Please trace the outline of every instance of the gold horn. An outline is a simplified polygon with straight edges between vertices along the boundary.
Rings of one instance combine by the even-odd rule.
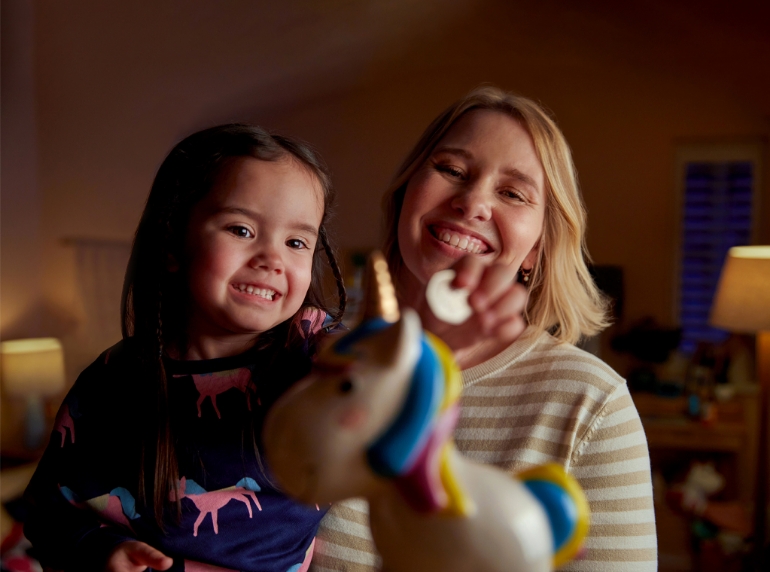
[[[399,306],[387,262],[380,251],[373,251],[368,257],[365,281],[365,292],[364,307],[362,321],[374,318],[381,318],[387,322],[394,323],[398,321],[400,317]]]

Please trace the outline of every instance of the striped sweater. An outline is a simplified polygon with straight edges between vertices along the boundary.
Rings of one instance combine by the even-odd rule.
[[[588,498],[591,510],[591,524],[584,557],[565,566],[563,570],[600,572],[609,571],[646,572],[657,570],[657,552],[649,457],[646,440],[640,420],[625,383],[612,369],[596,357],[569,344],[560,343],[548,334],[530,330],[497,356],[463,372],[462,412],[454,436],[459,450],[473,460],[498,466],[512,473],[547,462],[558,462],[580,482]],[[335,505],[321,522],[311,571],[369,571],[378,569],[379,561],[372,544],[365,501],[354,499]]]

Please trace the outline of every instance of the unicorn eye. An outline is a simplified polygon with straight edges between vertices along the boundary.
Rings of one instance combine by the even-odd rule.
[[[353,385],[351,381],[348,379],[344,379],[339,385],[339,389],[340,393],[344,393],[342,394],[348,393],[353,390]]]

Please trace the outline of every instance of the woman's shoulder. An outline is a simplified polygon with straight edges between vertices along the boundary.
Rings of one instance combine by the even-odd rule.
[[[494,358],[486,363],[463,372],[466,386],[517,386],[521,391],[556,392],[590,396],[594,401],[603,402],[611,395],[625,389],[625,380],[611,367],[597,356],[566,342],[561,342],[547,332],[527,331],[524,336]]]
[[[551,367],[562,369],[566,367],[575,367],[579,371],[590,371],[594,375],[601,378],[612,386],[625,385],[625,380],[608,364],[598,356],[575,345],[567,342],[562,342],[547,332],[543,332],[536,340],[528,359],[535,361],[547,362]]]

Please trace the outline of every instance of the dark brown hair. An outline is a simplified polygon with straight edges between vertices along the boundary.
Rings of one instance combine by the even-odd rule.
[[[341,274],[328,234],[328,222],[334,198],[330,175],[319,156],[306,144],[292,138],[270,133],[259,127],[242,124],[225,124],[194,133],[177,144],[162,163],[156,175],[137,229],[124,282],[121,305],[121,321],[123,338],[131,337],[139,349],[144,391],[148,392],[148,423],[143,442],[142,465],[138,482],[139,495],[145,503],[152,504],[156,521],[162,526],[163,509],[168,504],[169,493],[177,488],[179,475],[169,414],[167,377],[163,362],[164,348],[174,347],[183,355],[186,348],[187,312],[189,297],[184,271],[170,272],[170,261],[184,261],[185,238],[192,208],[211,190],[220,176],[235,158],[252,157],[263,161],[294,160],[317,179],[323,193],[324,209],[313,263],[311,283],[300,311],[311,306],[325,311],[333,317],[332,327],[340,322],[347,301]],[[292,329],[288,327],[289,320],[260,335],[257,343],[261,348],[278,350],[299,341],[291,337]],[[327,307],[323,290],[324,263],[321,250],[333,274],[338,289],[338,307],[332,311]]]

